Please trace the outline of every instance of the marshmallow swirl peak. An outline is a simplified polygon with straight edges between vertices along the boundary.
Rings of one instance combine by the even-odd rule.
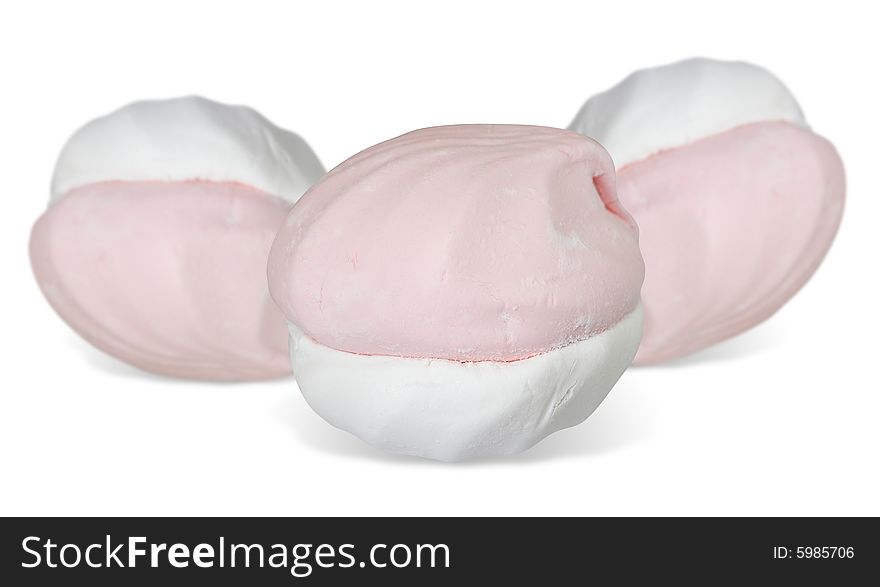
[[[635,224],[616,199],[614,170],[610,157],[597,142],[573,132],[534,126],[492,125],[462,125],[417,130],[369,148],[339,165],[308,191],[292,209],[274,242],[269,259],[270,292],[290,322],[323,346],[351,353],[465,361],[515,361],[569,345],[610,329],[637,308],[644,271]]]
[[[51,199],[56,200],[74,188],[103,181],[183,181],[192,180],[241,183],[293,203],[325,170],[306,142],[295,133],[279,128],[253,109],[246,106],[222,104],[197,95],[178,98],[134,102],[84,125],[68,141],[58,159],[52,180]]]
[[[687,145],[699,139],[747,124],[768,121],[783,121],[799,127],[807,127],[802,111],[794,97],[780,80],[765,69],[751,63],[694,58],[659,67],[636,71],[611,89],[591,97],[583,106],[569,128],[598,140],[611,154],[618,169],[660,152]]]

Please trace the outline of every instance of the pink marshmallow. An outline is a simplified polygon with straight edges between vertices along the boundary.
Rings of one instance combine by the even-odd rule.
[[[76,188],[56,201],[34,225],[30,246],[32,266],[43,293],[60,316],[85,339],[106,352],[145,370],[181,377],[227,380],[260,379],[282,376],[290,371],[284,318],[269,297],[265,279],[265,261],[273,238],[289,209],[289,203],[242,184],[204,181],[156,182],[101,182]]]
[[[270,291],[289,320],[322,345],[351,353],[475,361],[514,361],[555,349],[609,329],[637,307],[643,270],[635,225],[616,200],[613,165],[600,145],[573,132],[530,126],[467,125],[421,129],[369,148],[338,166],[308,191],[294,207],[278,235],[269,259]]]
[[[49,207],[31,231],[31,260],[37,281],[54,310],[86,340],[115,357],[146,370],[167,375],[204,379],[237,380],[265,379],[285,375],[290,371],[286,332],[282,316],[269,297],[265,274],[266,258],[273,238],[293,202],[323,173],[323,166],[302,138],[276,126],[248,107],[227,105],[194,96],[134,103],[87,123],[69,138],[56,163]]]
[[[805,284],[828,251],[841,219],[845,192],[843,164],[831,144],[809,130],[798,103],[780,80],[761,67],[741,62],[692,59],[633,73],[610,90],[589,98],[570,127],[599,141],[609,150],[617,166],[620,199],[639,224],[646,272],[643,290],[644,333],[635,363],[655,363],[681,357],[745,331],[773,314]]]
[[[639,363],[655,363],[681,356],[738,334],[769,317],[805,284],[828,251],[841,219],[845,181],[842,164],[832,145],[821,137],[787,122],[768,122],[747,125],[653,156],[618,171],[618,193],[626,208],[639,220],[641,245],[647,269],[643,289],[645,317],[643,339],[635,360]]]

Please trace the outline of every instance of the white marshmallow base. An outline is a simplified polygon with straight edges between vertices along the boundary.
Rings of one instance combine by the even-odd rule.
[[[520,453],[554,432],[582,423],[600,404],[634,358],[642,334],[642,310],[640,306],[607,331],[558,349],[518,361],[464,363],[451,360],[359,355],[323,346],[289,323],[291,357],[294,373],[303,396],[316,413],[333,425],[384,451],[445,461],[456,461]]]

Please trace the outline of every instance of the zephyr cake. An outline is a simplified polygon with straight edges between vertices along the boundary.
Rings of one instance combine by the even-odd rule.
[[[294,201],[324,172],[319,161],[301,137],[276,127],[250,108],[224,105],[195,96],[177,99],[134,103],[84,126],[73,135],[62,151],[54,173],[50,206],[33,227],[30,245],[31,261],[38,283],[53,308],[82,337],[109,354],[148,371],[181,377],[228,380],[266,379],[290,373],[284,319],[269,297],[265,277],[265,261],[274,236]]]
[[[642,293],[645,314],[644,335],[635,362],[655,363],[683,356],[747,330],[772,315],[806,283],[828,251],[841,219],[845,190],[844,168],[832,144],[809,130],[796,100],[778,79],[764,69],[745,63],[695,59],[634,73],[613,88],[588,100],[569,128],[595,138],[609,150],[617,165],[619,198],[638,222],[647,275]]]
[[[300,389],[313,409],[331,424],[387,451],[451,461],[523,451],[550,433],[583,421],[599,404],[632,360],[642,332],[639,292],[644,272],[635,224],[616,199],[613,163],[597,142],[570,131],[528,126],[466,125],[421,129],[369,148],[339,165],[308,191],[292,209],[273,244],[269,259],[270,292],[289,322],[292,362]]]

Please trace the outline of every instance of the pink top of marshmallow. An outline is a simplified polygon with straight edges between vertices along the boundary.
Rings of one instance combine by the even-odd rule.
[[[146,370],[175,376],[222,380],[262,379],[287,375],[290,370],[286,330],[281,314],[268,295],[265,278],[265,260],[274,236],[288,211],[289,203],[242,184],[223,182],[187,181],[183,182],[101,182],[76,188],[55,201],[33,227],[30,244],[32,266],[39,285],[51,305],[83,338],[110,354]]]
[[[270,292],[289,320],[321,344],[352,353],[449,359],[464,361],[507,361],[521,359],[580,340],[611,327],[637,306],[644,272],[635,225],[616,199],[614,167],[608,154],[598,143],[574,132],[533,126],[467,125],[420,129],[367,149],[338,166],[304,195],[288,216],[273,245],[269,261]]]
[[[751,328],[773,314],[805,284],[827,253],[840,222],[844,204],[845,182],[843,165],[832,144],[814,133],[786,122],[764,122],[745,125],[648,158],[619,170],[619,197],[639,220],[641,242],[647,270],[643,293],[645,316],[643,338],[635,362],[641,364],[663,362],[698,350]]]

